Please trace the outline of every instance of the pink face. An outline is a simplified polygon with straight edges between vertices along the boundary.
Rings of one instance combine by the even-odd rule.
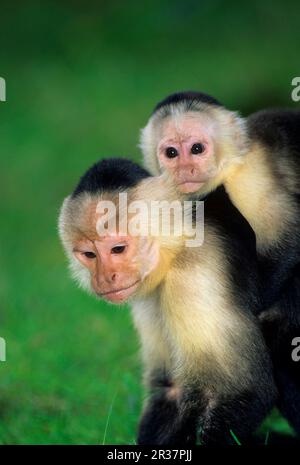
[[[216,174],[217,169],[214,156],[212,132],[213,132],[212,124],[198,116],[190,115],[187,114],[169,119],[163,124],[161,136],[157,149],[160,165],[171,173],[181,192],[186,193],[193,193],[199,191],[204,184],[207,181]]]
[[[77,259],[90,271],[91,277],[91,285],[96,294],[103,299],[116,303],[120,303],[128,299],[137,289],[141,281],[142,277],[137,266],[136,259],[138,252],[138,244],[136,239],[128,236],[116,236],[103,237],[96,240],[82,239],[76,243],[73,252]]]

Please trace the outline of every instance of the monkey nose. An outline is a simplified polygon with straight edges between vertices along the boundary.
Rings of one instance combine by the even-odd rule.
[[[110,274],[110,282],[114,282],[116,280],[117,274],[114,272]]]
[[[182,166],[181,170],[179,170],[179,177],[182,178],[182,176],[185,180],[185,178],[191,176],[193,177],[196,173],[196,171],[194,167],[190,166]]]
[[[102,274],[102,283],[103,281],[106,282],[107,284],[111,284],[114,283],[117,279],[117,273],[115,272],[106,272]]]

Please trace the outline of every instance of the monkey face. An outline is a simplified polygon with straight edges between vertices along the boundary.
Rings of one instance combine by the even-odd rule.
[[[151,173],[157,175],[164,171],[169,172],[181,192],[186,194],[193,193],[200,195],[206,194],[222,184],[232,171],[239,167],[242,162],[242,157],[248,150],[249,142],[245,120],[235,113],[224,108],[198,104],[199,108],[191,110],[186,110],[185,106],[180,104],[173,104],[165,110],[166,114],[160,109],[152,115],[147,124],[141,133],[141,146],[144,156],[145,164]]]
[[[76,259],[85,267],[89,270],[91,287],[95,294],[101,298],[114,303],[120,303],[125,301],[136,292],[143,279],[145,274],[142,270],[141,263],[140,244],[138,238],[127,236],[109,236],[99,237],[95,240],[81,238],[74,246],[73,252]]]
[[[81,287],[101,298],[114,303],[120,303],[124,302],[137,293],[142,293],[144,280],[149,274],[158,267],[159,257],[159,243],[149,236],[132,235],[117,223],[118,214],[114,212],[116,223],[110,228],[101,229],[100,226],[107,223],[105,214],[97,211],[100,202],[104,200],[116,201],[115,196],[110,194],[92,195],[85,193],[74,198],[70,196],[65,199],[61,210],[59,222],[59,230],[60,236],[70,262],[71,273]]]
[[[185,114],[179,117],[169,117],[163,124],[161,130],[161,137],[157,145],[157,154],[159,161],[161,167],[169,171],[173,177],[180,191],[184,193],[190,193],[199,192],[204,185],[217,174],[217,159],[216,161],[213,139],[213,130],[212,123],[202,117]]]

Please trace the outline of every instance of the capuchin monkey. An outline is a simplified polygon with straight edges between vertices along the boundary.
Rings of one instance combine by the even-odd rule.
[[[260,307],[257,277],[254,234],[250,234],[247,223],[231,203],[225,202],[223,188],[217,189],[205,202],[205,237],[202,245],[188,247],[191,234],[175,234],[178,218],[172,209],[169,219],[171,223],[168,234],[162,233],[166,221],[161,210],[156,220],[149,212],[154,202],[176,202],[177,207],[183,205],[174,184],[165,177],[150,177],[146,171],[128,160],[111,159],[98,162],[86,172],[72,194],[65,199],[59,216],[59,234],[68,257],[73,275],[80,286],[104,300],[116,304],[131,302],[133,318],[141,340],[145,370],[144,379],[149,393],[139,425],[137,444],[195,444],[197,440],[205,444],[234,444],[237,437],[241,443],[245,444],[275,403],[277,393],[273,378],[271,361],[255,314]],[[142,215],[141,228],[134,222],[136,210],[141,201],[147,215]],[[186,217],[192,222],[200,206],[191,202]],[[126,194],[128,208],[120,204],[120,194]],[[151,224],[144,228],[145,218],[151,218]],[[128,228],[135,224],[135,234]]]
[[[280,397],[277,405],[300,435],[300,364],[292,361],[293,339],[300,336],[300,206],[299,202],[300,186],[300,112],[289,110],[264,110],[245,118],[227,109],[214,98],[198,92],[183,92],[171,95],[157,105],[141,135],[141,144],[146,168],[155,175],[165,171],[170,173],[181,192],[193,197],[202,198],[222,184],[233,203],[253,228],[256,237],[262,300],[261,318],[266,339],[271,350]]]

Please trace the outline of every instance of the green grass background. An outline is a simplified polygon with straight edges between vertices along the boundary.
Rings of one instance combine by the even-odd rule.
[[[140,382],[141,368],[138,353],[138,341],[132,326],[128,309],[108,306],[82,293],[69,278],[63,253],[57,237],[56,223],[60,204],[89,165],[101,157],[120,155],[139,160],[138,131],[145,123],[155,103],[167,94],[180,89],[198,89],[214,95],[232,109],[238,109],[244,114],[269,105],[298,106],[290,99],[292,78],[299,75],[300,30],[299,25],[300,4],[297,0],[243,2],[230,0],[124,1],[72,2],[47,0],[40,2],[30,0],[26,2],[0,1],[0,75],[7,81],[7,103],[0,102],[0,236],[0,335],[7,341],[7,362],[0,364],[0,444],[133,444],[143,393]],[[275,413],[265,423],[263,431],[289,432],[286,422]]]

